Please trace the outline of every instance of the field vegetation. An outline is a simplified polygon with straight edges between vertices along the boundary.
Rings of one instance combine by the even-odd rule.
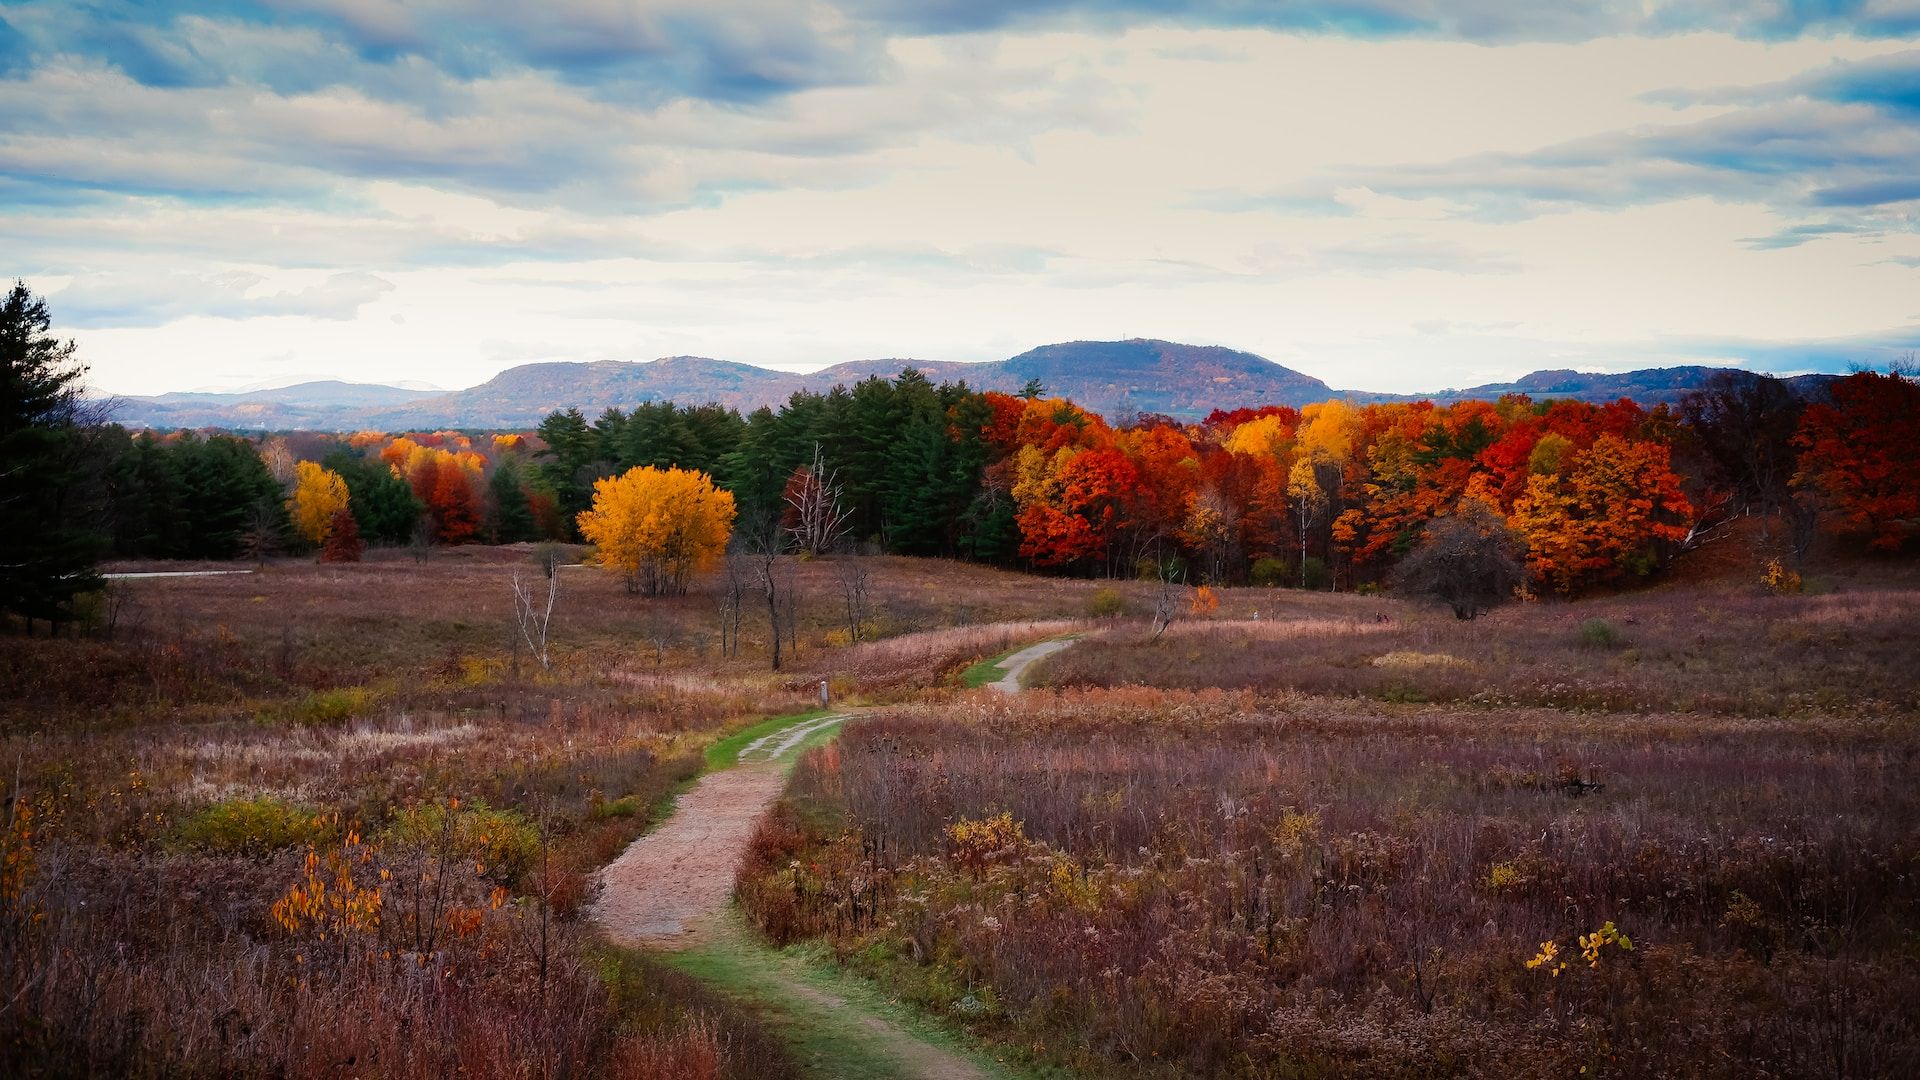
[[[853,725],[801,763],[788,798],[762,827],[741,880],[742,906],[774,942],[817,941],[922,1005],[1041,1059],[1093,1076],[1901,1076],[1920,1068],[1920,985],[1913,964],[1920,905],[1920,803],[1907,774],[1917,751],[1914,674],[1897,657],[1913,646],[1917,596],[1897,589],[1744,600],[1692,587],[1568,607],[1526,606],[1469,625],[1392,601],[1352,597],[1276,618],[1178,622],[1155,643],[1141,626],[1110,628],[1047,661],[1043,677],[1058,690],[899,707]],[[1581,632],[1589,618],[1618,629],[1618,640]]]
[[[907,559],[869,558],[874,630],[894,636],[843,647],[833,557],[788,564],[800,606],[798,669],[777,675],[764,669],[764,624],[744,623],[742,656],[719,654],[715,593],[631,599],[617,575],[562,565],[549,672],[516,644],[511,575],[540,574],[532,549],[468,547],[416,561],[409,552],[377,550],[355,565],[271,560],[247,575],[114,581],[121,617],[114,637],[14,638],[0,654],[0,762],[4,762],[6,874],[0,894],[0,1058],[10,1075],[267,1074],[725,1076],[783,1077],[794,1067],[763,1027],[683,975],[597,945],[580,920],[593,874],[654,820],[732,731],[810,707],[823,676],[851,695],[941,684],[978,657],[1053,628],[1017,620],[1084,608],[1091,583],[1032,583],[995,571]],[[971,620],[1016,620],[990,631],[951,625]],[[109,570],[179,569],[179,564],[121,564]]]

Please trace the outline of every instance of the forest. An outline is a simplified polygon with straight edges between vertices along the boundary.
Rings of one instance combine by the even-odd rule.
[[[1197,582],[1351,589],[1383,585],[1433,521],[1471,500],[1495,511],[1524,543],[1531,589],[1569,595],[1650,577],[1739,517],[1767,518],[1790,559],[1801,556],[1819,527],[1880,552],[1909,546],[1920,518],[1920,475],[1903,465],[1920,457],[1920,386],[1904,373],[1860,372],[1837,382],[1826,400],[1803,401],[1772,377],[1731,370],[1675,408],[1506,397],[1494,402],[1311,405],[1216,412],[1197,425],[1144,415],[1118,426],[1035,385],[1022,397],[931,383],[911,370],[741,416],[720,406],[647,403],[589,420],[573,409],[552,414],[534,432],[246,436],[97,429],[93,436],[112,553],[121,557],[225,558],[320,543],[325,530],[284,519],[280,493],[306,490],[298,466],[311,460],[341,484],[360,536],[383,544],[573,540],[596,481],[642,465],[705,472],[736,499],[743,523],[778,519],[815,469],[842,494],[848,536],[870,551],[956,558],[1077,576],[1175,576]]]

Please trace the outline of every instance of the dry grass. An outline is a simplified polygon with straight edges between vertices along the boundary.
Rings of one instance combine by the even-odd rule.
[[[1920,1064],[1920,985],[1911,954],[1920,901],[1920,798],[1906,770],[1920,746],[1914,727],[1851,719],[1761,720],[1681,714],[1573,713],[1541,708],[1419,708],[1218,691],[1166,692],[1138,688],[967,700],[942,709],[906,709],[854,726],[803,764],[792,800],[760,836],[742,896],[776,939],[822,934],[929,1006],[975,1016],[982,1027],[1098,1075],[1293,1076],[1522,1075],[1907,1076]],[[956,839],[949,826],[1004,814],[1021,829],[985,844]],[[1613,921],[1635,948],[1606,947],[1589,968],[1577,940]],[[1525,965],[1548,940],[1574,962],[1559,975]]]
[[[800,711],[812,697],[791,673],[767,672],[762,627],[748,615],[743,656],[720,658],[714,594],[655,600],[627,596],[618,577],[588,568],[564,568],[550,673],[514,645],[509,577],[532,568],[525,550],[458,548],[421,563],[390,551],[353,566],[277,561],[248,576],[132,579],[117,640],[11,639],[0,653],[0,787],[33,815],[29,837],[7,847],[32,856],[20,890],[0,905],[0,1073],[340,1075],[785,1076],[790,1068],[753,1023],[669,972],[599,951],[576,920],[590,875],[642,831],[673,789],[699,769],[707,742],[760,716]],[[871,604],[879,630],[905,638],[862,646],[852,667],[891,686],[936,682],[946,667],[1036,628],[937,631],[955,621],[1078,612],[1090,582],[1036,588],[1014,575],[918,560],[873,559]],[[417,870],[385,835],[403,818],[453,801],[486,808],[487,829],[523,832],[544,821],[550,840],[536,868],[523,852],[480,873],[450,857],[432,865],[462,909],[482,913],[465,935],[422,952],[396,905]],[[375,849],[366,868],[394,870],[380,927],[357,938],[354,959],[316,970],[313,943],[274,924],[268,909],[299,877],[305,839],[325,849],[356,826]],[[798,673],[835,655],[824,643],[841,614],[833,567],[824,560],[794,566],[803,602]],[[530,928],[542,911],[550,918],[548,948],[535,952]]]
[[[1053,686],[1217,687],[1282,690],[1407,702],[1465,702],[1483,705],[1534,704],[1606,711],[1656,709],[1758,716],[1859,712],[1882,715],[1920,710],[1920,669],[1910,663],[1920,617],[1920,590],[1864,590],[1831,595],[1776,597],[1750,592],[1715,593],[1670,589],[1573,605],[1550,603],[1511,606],[1471,623],[1385,598],[1323,597],[1318,617],[1257,623],[1201,622],[1178,624],[1157,642],[1137,623],[1116,627],[1044,662],[1034,680]],[[1409,663],[1383,658],[1448,656],[1447,662]]]

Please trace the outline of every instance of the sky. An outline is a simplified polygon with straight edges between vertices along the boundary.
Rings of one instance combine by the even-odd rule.
[[[1546,367],[1609,371],[1695,362],[1788,372],[1885,365],[1920,350],[1920,0],[1578,0],[1555,4],[1428,0],[642,0],[262,0],[0,0],[0,269],[46,296],[58,331],[77,340],[95,390],[128,395],[327,378],[464,388],[522,362],[702,355],[795,371],[875,357],[992,361],[1053,341],[1150,337],[1246,349],[1348,389],[1413,392],[1497,381]]]

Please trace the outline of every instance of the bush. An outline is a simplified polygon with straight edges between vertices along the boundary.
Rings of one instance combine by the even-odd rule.
[[[338,825],[333,817],[315,809],[287,802],[270,796],[232,798],[206,807],[181,823],[176,832],[176,840],[183,845],[221,853],[261,855],[288,848],[325,843],[335,835]]]
[[[363,687],[345,687],[312,692],[286,706],[280,715],[281,720],[300,725],[330,725],[340,723],[368,710],[374,699],[372,691]],[[262,714],[262,720],[272,719],[270,714]]]
[[[1332,575],[1325,561],[1317,557],[1308,557],[1304,563],[1304,588],[1315,590],[1326,590],[1332,584]]]
[[[1778,557],[1769,560],[1761,582],[1771,594],[1778,595],[1792,595],[1801,593],[1805,585],[1800,574],[1784,565]]]
[[[1292,564],[1282,558],[1264,557],[1254,561],[1250,568],[1250,581],[1257,586],[1272,588],[1283,587],[1299,579]]]
[[[473,860],[485,868],[481,872],[501,880],[516,880],[532,866],[539,853],[540,839],[537,828],[520,813],[510,810],[496,810],[480,802],[462,806],[456,801],[447,804],[433,803],[406,809],[397,814],[386,831],[387,839]]]
[[[1089,602],[1089,611],[1095,617],[1114,617],[1124,614],[1127,606],[1125,596],[1114,588],[1102,588],[1093,594]]]
[[[1605,619],[1597,618],[1589,618],[1580,623],[1577,632],[1578,639],[1581,645],[1589,648],[1608,649],[1618,648],[1625,644],[1625,637],[1618,629]]]
[[[1459,620],[1469,620],[1510,599],[1525,582],[1525,546],[1495,509],[1477,499],[1462,499],[1453,513],[1429,523],[1422,542],[1404,560],[1394,574],[1397,588],[1408,594],[1447,605]]]

